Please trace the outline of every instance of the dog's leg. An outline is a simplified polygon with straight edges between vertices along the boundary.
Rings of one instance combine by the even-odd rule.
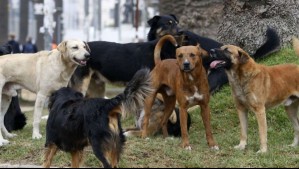
[[[104,151],[100,148],[104,146],[103,144],[105,144],[102,140],[97,137],[93,136],[89,136],[89,140],[93,151],[95,155],[102,163],[104,168],[111,168],[111,166],[105,156],[107,152],[102,152]]]
[[[248,120],[248,110],[242,106],[240,106],[236,105],[239,119],[240,123],[241,132],[240,141],[239,145],[238,145],[234,147],[235,149],[244,150],[246,148],[247,142],[247,136]]]
[[[180,113],[180,117],[181,133],[182,141],[181,146],[187,150],[191,150],[192,149],[189,142],[187,127],[187,107],[184,105],[180,105],[179,109]]]
[[[3,138],[5,137],[7,138],[11,138],[15,136],[16,136],[16,134],[12,134],[8,132],[5,126],[4,122],[4,118],[9,106],[11,101],[11,97],[6,95],[0,95],[0,99],[2,102],[0,105],[3,105],[1,106],[0,121],[0,146],[1,146],[5,145],[9,143],[9,141]],[[3,135],[2,134],[3,131]],[[4,137],[3,136],[4,135]]]
[[[50,168],[53,158],[55,155],[58,149],[56,145],[52,144],[51,145],[47,147],[45,153],[44,162],[42,166],[44,167],[42,168]]]
[[[267,126],[266,115],[265,108],[263,105],[262,107],[258,107],[256,110],[255,112],[254,110],[258,123],[259,129],[260,145],[260,150],[256,153],[263,153],[267,152]]]
[[[40,133],[39,126],[41,119],[43,108],[45,104],[47,98],[48,97],[40,93],[37,93],[36,101],[35,104],[34,113],[33,130],[32,138],[34,139],[38,139],[42,138],[42,135]]]
[[[8,109],[11,102],[12,98],[11,96],[3,95],[2,96],[2,102],[1,113],[2,111],[5,117],[5,115]],[[16,134],[9,133],[4,124],[3,122],[3,126],[1,126],[3,134],[4,134],[4,137],[9,138],[11,138],[17,136]],[[1,118],[5,118],[3,117],[1,117]]]
[[[211,122],[211,116],[210,109],[208,105],[209,104],[202,104],[204,105],[200,105],[201,109],[201,114],[202,118],[206,133],[206,137],[209,147],[216,150],[219,150],[219,148],[215,141],[214,140],[212,133]],[[186,113],[186,127],[187,125],[187,111]]]
[[[294,130],[294,138],[293,143],[289,146],[294,146],[292,147],[298,146],[299,140],[299,122],[297,114],[298,110],[298,106],[299,102],[297,100],[296,102],[292,104],[289,106],[285,106],[286,111],[288,115],[290,121],[292,122]]]
[[[71,153],[72,158],[71,167],[72,168],[79,168],[82,162],[83,158],[83,152],[82,150],[80,151],[76,151]]]
[[[168,137],[167,123],[168,123],[169,118],[171,115],[175,107],[176,101],[176,100],[175,96],[167,96],[163,94],[162,96],[163,96],[165,108],[164,109],[164,113],[161,123],[162,130],[163,136],[164,138]]]
[[[152,106],[156,97],[157,93],[155,92],[153,92],[151,96],[150,96],[145,99],[144,110],[144,116],[142,128],[142,138],[144,138],[148,137],[148,133],[149,119],[150,119]]]

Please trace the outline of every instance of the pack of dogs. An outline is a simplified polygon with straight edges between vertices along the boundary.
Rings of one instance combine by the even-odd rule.
[[[294,139],[291,146],[299,146],[299,121],[297,116],[299,101],[298,81],[295,76],[299,73],[299,66],[291,64],[268,66],[257,63],[259,59],[279,50],[280,46],[280,39],[275,29],[268,27],[266,31],[266,41],[251,55],[238,46],[230,45],[225,45],[219,42],[182,29],[178,26],[179,22],[175,15],[155,16],[147,21],[150,28],[146,42],[128,43],[123,44],[103,41],[86,42],[79,40],[69,40],[61,42],[56,49],[29,54],[11,54],[11,46],[0,46],[0,78],[0,86],[2,90],[0,97],[0,147],[9,143],[8,139],[16,136],[12,131],[22,129],[26,124],[26,116],[21,112],[17,90],[24,88],[37,94],[33,115],[33,126],[32,139],[38,139],[42,137],[39,126],[44,105],[48,104],[49,115],[47,120],[46,133],[45,154],[43,167],[50,167],[55,154],[60,150],[71,154],[71,167],[80,167],[83,161],[84,150],[88,145],[105,168],[112,167],[117,167],[126,141],[126,137],[133,136],[144,138],[159,134],[165,138],[169,136],[181,137],[181,147],[188,150],[192,150],[188,134],[192,122],[189,108],[198,105],[205,130],[207,144],[211,149],[218,150],[218,145],[213,136],[211,121],[212,111],[209,106],[210,97],[228,83],[231,87],[232,94],[239,117],[241,130],[240,143],[234,148],[244,150],[247,144],[248,111],[254,112],[257,118],[260,141],[260,153],[267,153],[267,132],[266,109],[283,103],[288,116],[294,127]],[[111,83],[125,86],[124,91],[112,98],[105,98],[105,83]],[[129,114],[134,116],[136,126],[122,129],[121,119]],[[292,46],[299,57],[299,40],[294,38]]]

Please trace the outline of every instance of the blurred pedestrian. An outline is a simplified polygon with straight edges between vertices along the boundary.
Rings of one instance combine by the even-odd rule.
[[[23,49],[22,52],[25,53],[35,53],[39,50],[37,50],[37,46],[32,42],[32,38],[30,37],[28,37],[27,42],[23,45]]]
[[[10,34],[9,37],[9,39],[7,43],[8,44],[12,47],[12,52],[15,53],[20,53],[21,52],[19,42],[15,40],[15,35],[14,34]]]

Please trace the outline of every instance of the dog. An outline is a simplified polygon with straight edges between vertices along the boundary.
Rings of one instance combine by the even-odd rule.
[[[295,77],[299,74],[299,66],[292,64],[286,64],[271,66],[266,66],[255,62],[249,55],[249,54],[239,47],[232,45],[225,45],[218,49],[213,49],[211,52],[212,56],[216,59],[212,65],[213,66],[222,66],[226,71],[232,91],[232,93],[240,121],[241,131],[241,137],[239,145],[235,146],[236,149],[245,149],[247,144],[248,116],[248,111],[253,111],[258,122],[260,141],[260,149],[257,153],[263,153],[267,152],[267,132],[266,109],[282,104],[284,105],[289,118],[293,125],[295,132],[294,140],[291,146],[298,146],[299,140],[299,123],[297,115],[299,103],[299,92],[298,87],[299,83],[299,79]],[[294,43],[294,50],[299,49],[299,43]]]
[[[149,121],[149,124],[147,130],[148,135],[151,136],[161,133],[160,132],[161,127],[160,126],[164,112],[165,107],[164,102],[162,96],[158,94],[153,104]],[[180,117],[179,109],[175,108],[172,113],[168,121],[167,125],[167,129],[168,133],[170,136],[179,137],[181,136]],[[144,110],[142,110],[140,114],[137,115],[137,119],[138,119],[135,125],[137,127],[130,128],[126,128],[124,134],[124,135],[128,137],[133,136],[142,136],[142,126],[144,118]],[[188,111],[187,124],[187,130],[189,131],[191,124],[191,118],[189,113]]]
[[[176,46],[176,41],[174,37],[170,35],[165,35],[158,42],[154,52],[155,68],[151,71],[152,85],[154,89],[154,93],[145,99],[144,109],[145,113],[144,117],[142,134],[142,138],[146,138],[148,135],[147,131],[149,122],[149,118],[151,115],[151,108],[157,93],[161,93],[165,104],[164,113],[161,124],[164,138],[168,136],[167,127],[167,122],[171,114],[175,107],[177,101],[179,105],[181,133],[182,141],[181,146],[186,149],[191,150],[188,137],[187,128],[187,108],[196,105],[200,105],[202,117],[206,131],[206,138],[209,146],[213,149],[219,149],[214,140],[211,129],[209,101],[210,97],[209,89],[206,72],[202,65],[202,49],[198,46],[183,46],[176,49],[176,59],[166,59],[161,61],[160,54],[161,49],[165,41],[169,41]]]
[[[88,99],[83,97],[83,94],[67,87],[58,90],[51,95],[49,103],[49,118],[47,122],[46,133],[47,133],[45,146],[47,149],[45,154],[44,167],[50,167],[53,157],[58,149],[71,153],[72,157],[72,162],[71,167],[78,168],[83,158],[83,149],[90,144],[95,155],[102,163],[105,168],[111,167],[116,168],[125,142],[125,137],[122,130],[120,117],[121,109],[127,112],[136,111],[133,109],[140,109],[143,105],[144,98],[148,96],[152,91],[150,84],[150,71],[147,69],[140,69],[128,84],[124,92],[111,99],[94,98]]]
[[[0,104],[2,108],[0,115],[0,122],[1,130],[6,138],[10,138],[15,136],[15,134],[9,133],[4,125],[4,117],[13,96],[17,96],[17,90],[23,88],[28,90],[37,94],[36,103],[35,101],[34,117],[32,139],[39,139],[42,137],[39,131],[39,124],[41,119],[41,115],[43,107],[51,93],[59,88],[67,86],[72,74],[79,65],[84,66],[90,54],[90,51],[87,44],[82,41],[74,40],[67,41],[64,41],[59,44],[57,48],[51,51],[43,51],[32,54],[11,54],[0,56],[0,86],[2,93],[0,99]],[[3,138],[1,131],[0,134],[0,146],[10,143],[9,141]]]
[[[5,115],[4,120],[4,124],[6,128],[9,132],[23,129],[26,124],[27,117],[26,119],[26,117],[22,112],[20,108],[19,101],[17,96],[13,97],[12,98],[11,104],[10,104],[6,114]],[[2,45],[4,46],[0,46],[0,56],[3,55],[8,54],[12,52],[12,47],[9,45]]]
[[[184,45],[195,45],[199,43],[201,47],[205,52],[209,53],[211,49],[220,48],[224,44],[218,41],[205,37],[201,36],[190,31],[182,29],[177,25],[179,25],[179,21],[175,15],[172,14],[168,15],[157,15],[147,21],[150,26],[150,29],[148,35],[148,40],[150,41],[158,39],[169,32],[164,30],[176,30],[177,34],[176,34],[187,38],[184,41]],[[215,93],[221,89],[224,85],[228,83],[228,79],[224,69],[220,67],[216,67],[212,69],[209,65],[210,65],[213,60],[210,60],[209,57],[203,57],[203,64],[208,74],[208,80],[210,88],[210,93]],[[253,58],[257,60],[263,58],[276,51],[280,48],[280,40],[279,36],[275,30],[275,29],[268,27],[266,31],[266,40],[264,44],[256,50],[254,54],[252,54]]]

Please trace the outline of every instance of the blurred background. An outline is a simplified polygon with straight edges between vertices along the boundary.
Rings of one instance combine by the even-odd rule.
[[[149,29],[147,21],[155,15],[175,14],[180,21],[179,27],[192,31],[201,36],[208,37],[223,43],[237,45],[250,52],[255,51],[265,40],[265,34],[267,27],[275,28],[281,37],[282,44],[286,44],[290,41],[292,36],[299,36],[299,0],[189,0],[183,0],[179,1],[169,0],[0,0],[0,14],[1,18],[0,27],[0,45],[7,43],[13,37],[18,41],[21,47],[30,37],[37,46],[38,50],[50,50],[63,40],[68,39],[78,39],[88,41],[102,40],[122,43],[146,41],[147,33]]]
[[[159,13],[157,8],[158,0],[0,0],[0,14],[2,17],[0,32],[0,41],[2,45],[7,42],[10,35],[14,35],[16,40],[21,44],[25,44],[27,39],[31,37],[33,43],[36,43],[38,50],[44,49],[48,50],[52,48],[52,43],[58,44],[65,39],[79,39],[87,41],[101,40],[126,43],[126,42],[143,41],[146,39],[148,29],[146,21],[151,17]]]

